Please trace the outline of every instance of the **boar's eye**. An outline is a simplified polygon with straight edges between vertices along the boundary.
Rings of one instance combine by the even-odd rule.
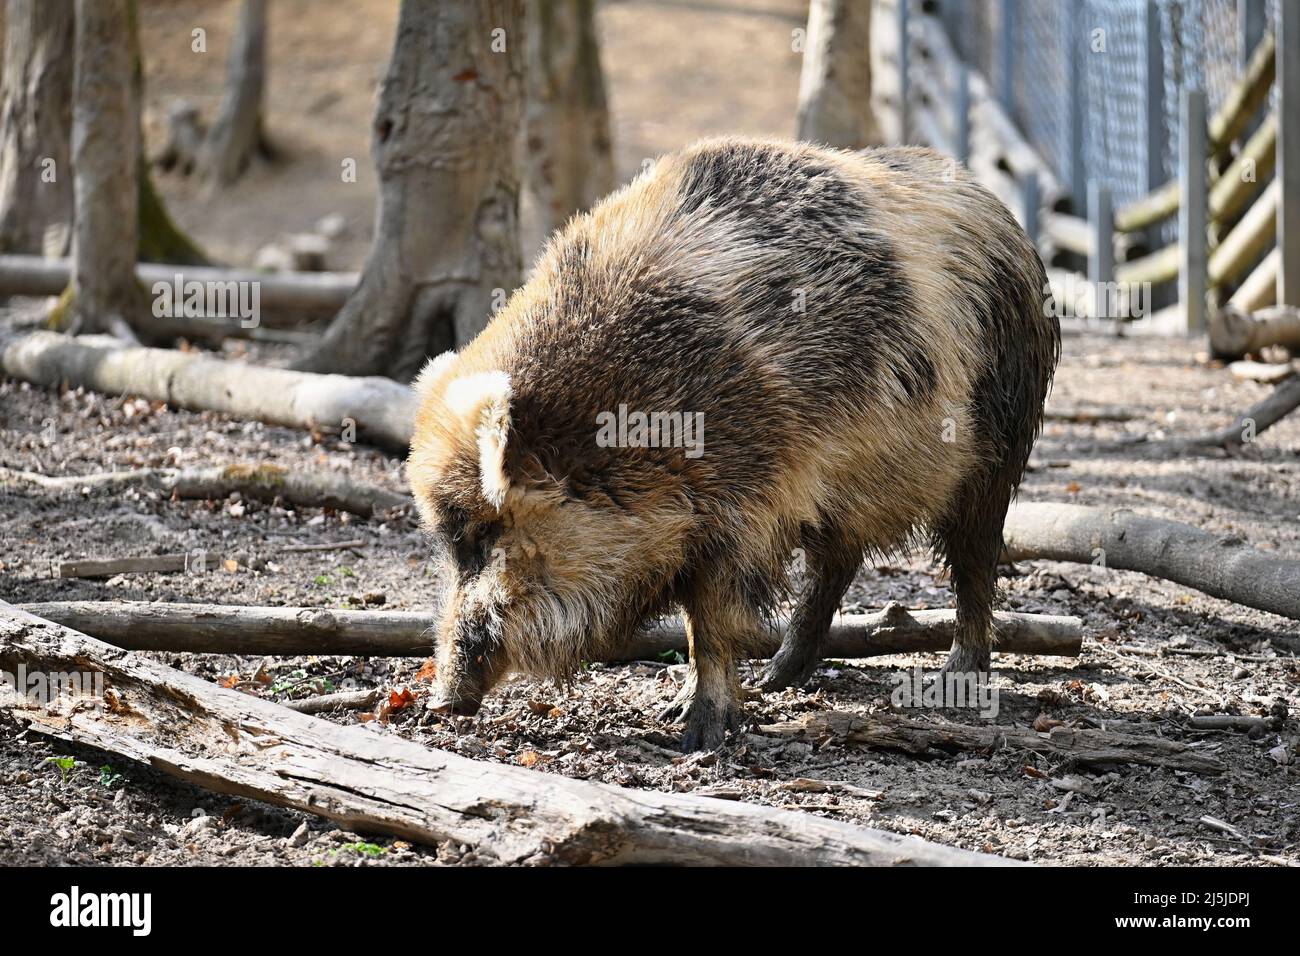
[[[475,576],[482,572],[489,562],[494,547],[500,535],[502,527],[500,521],[489,523],[468,523],[461,529],[459,534],[451,537],[451,551],[458,569],[462,575]]]

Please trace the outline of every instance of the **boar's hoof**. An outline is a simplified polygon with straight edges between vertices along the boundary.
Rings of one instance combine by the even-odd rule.
[[[664,709],[659,711],[659,723],[682,723],[690,712],[690,707],[695,703],[695,680],[694,675],[690,675],[672,700]]]
[[[778,652],[761,671],[758,678],[758,689],[767,692],[776,691],[806,683],[815,670],[820,659],[815,652],[809,653],[788,649],[783,645]]]
[[[991,653],[989,648],[953,647],[948,659],[939,672],[941,678],[950,675],[977,675],[985,677],[989,674],[991,663]]]

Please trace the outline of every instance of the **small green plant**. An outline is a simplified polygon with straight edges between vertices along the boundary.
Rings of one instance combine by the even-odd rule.
[[[338,568],[338,572],[342,577],[349,578],[355,578],[356,574],[353,569],[347,566],[341,566]]]
[[[68,756],[62,757],[54,757],[46,758],[46,763],[54,763],[61,771],[62,782],[66,784],[70,774],[74,771],[77,763],[75,758]]]
[[[329,574],[322,574],[316,576],[313,580],[313,584],[322,587],[330,585],[334,582],[332,578]]]
[[[388,849],[382,846],[376,844],[365,842],[356,842],[354,843],[345,844],[337,850],[332,851],[332,855],[337,855],[337,853],[344,851],[350,851],[362,856],[372,858],[379,857],[388,853]]]
[[[307,679],[307,675],[304,669],[299,668],[294,670],[287,675],[282,675],[276,678],[271,687],[273,694],[279,694],[287,692],[295,688],[302,682]]]
[[[124,779],[121,774],[115,772],[110,765],[104,765],[99,768],[99,782],[101,786],[112,789],[123,785]]]
[[[673,665],[686,663],[686,659],[680,650],[672,649],[661,652],[656,659],[661,662]]]

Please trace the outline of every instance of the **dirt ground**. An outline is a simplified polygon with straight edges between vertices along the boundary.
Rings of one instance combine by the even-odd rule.
[[[995,657],[999,725],[1030,726],[1040,718],[1167,737],[1215,755],[1228,769],[1216,776],[1135,766],[1093,771],[1019,750],[909,755],[767,736],[758,727],[827,708],[867,713],[888,709],[893,675],[916,666],[938,667],[940,654],[826,662],[807,687],[748,701],[748,726],[719,753],[683,757],[654,715],[675,693],[685,667],[669,661],[589,666],[568,689],[518,677],[501,686],[475,718],[444,717],[416,703],[366,727],[469,756],[635,788],[692,791],[814,813],[1023,860],[1092,866],[1300,864],[1298,625],[1135,573],[1035,560],[1006,570],[1006,607],[1082,617],[1086,636],[1081,658]],[[54,494],[0,486],[0,598],[16,603],[81,599],[409,609],[430,608],[435,587],[426,542],[408,516],[371,522],[328,511],[240,501],[174,502],[149,493]],[[1300,415],[1278,425],[1240,455],[1161,459],[1139,444],[1116,453],[1093,447],[1130,433],[1190,435],[1224,422],[1267,392],[1197,360],[1194,344],[1095,336],[1068,336],[1052,403],[1064,406],[1122,406],[1136,417],[1125,423],[1047,425],[1021,498],[1123,507],[1244,539],[1259,548],[1300,555]],[[0,863],[388,865],[473,864],[468,847],[427,847],[342,832],[315,817],[209,794],[103,753],[47,742],[0,716]],[[223,261],[247,264],[261,245],[341,211],[352,228],[332,253],[332,268],[359,267],[368,242],[374,190],[367,157],[369,112],[392,33],[397,3],[365,0],[341,16],[320,16],[311,0],[272,3],[270,128],[284,156],[217,198],[172,175],[158,180],[178,220]],[[604,4],[600,14],[621,171],[700,134],[734,131],[789,135],[799,66],[787,41],[802,4],[792,1],[690,3],[663,0]],[[401,461],[375,449],[128,398],[43,389],[0,379],[0,467],[58,474],[237,461],[273,461],[296,468],[327,468],[403,491]],[[152,120],[176,95],[214,106],[233,7],[195,0],[149,0],[142,14]],[[169,664],[280,702],[353,686],[421,689],[418,659],[276,658],[160,654]],[[842,605],[846,612],[898,601],[911,608],[951,607],[953,596],[938,566],[923,553],[862,570]],[[52,561],[175,552],[197,548],[242,559],[235,572],[129,575],[103,581],[54,579]],[[1288,712],[1281,731],[1259,736],[1190,730],[1185,718],[1196,713],[1268,714]],[[285,545],[359,540],[364,544],[338,552],[286,553]],[[37,304],[15,300],[0,315],[5,323],[31,321]],[[339,182],[340,156],[360,157],[358,184]],[[208,54],[190,53],[190,29],[208,25]],[[276,363],[288,353],[261,348],[250,357]],[[339,712],[327,719],[355,723],[358,714]]]

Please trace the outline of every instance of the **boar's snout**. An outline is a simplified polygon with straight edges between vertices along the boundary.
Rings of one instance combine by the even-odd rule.
[[[436,698],[430,702],[428,709],[436,713],[468,717],[476,716],[482,705],[482,700],[471,700],[461,697],[450,700],[443,697]]]

